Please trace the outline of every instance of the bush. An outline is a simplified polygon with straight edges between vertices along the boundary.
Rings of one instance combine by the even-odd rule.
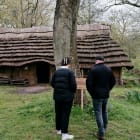
[[[132,91],[128,91],[126,94],[127,100],[134,103],[140,103],[140,92],[139,92],[135,90],[130,90]]]

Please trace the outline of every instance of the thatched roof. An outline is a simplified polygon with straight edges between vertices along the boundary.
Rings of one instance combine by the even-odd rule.
[[[0,28],[0,66],[20,66],[31,63],[41,61],[47,62],[51,64],[54,64],[53,43],[53,33],[52,28],[44,27],[32,27],[34,28],[16,29],[4,28]],[[81,69],[82,68],[90,68],[91,66],[94,62],[95,56],[100,54],[104,56],[105,58],[106,64],[111,67],[124,67],[131,68],[133,67],[128,57],[120,47],[110,36],[110,27],[106,25],[92,24],[94,25],[84,25],[78,26],[77,33],[77,47],[78,57]]]

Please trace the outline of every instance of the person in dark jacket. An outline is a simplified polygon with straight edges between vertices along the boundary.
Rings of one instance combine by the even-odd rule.
[[[88,74],[86,81],[86,86],[88,91],[92,98],[95,115],[98,128],[98,131],[97,136],[99,140],[104,140],[104,138],[105,130],[107,129],[108,119],[108,112],[107,107],[110,90],[112,89],[115,84],[116,83],[115,78],[111,69],[104,64],[104,57],[102,56],[97,56],[95,59],[95,64],[91,69]]]
[[[54,89],[54,93],[53,96],[55,103],[55,116],[56,126],[57,134],[62,134],[62,140],[73,139],[74,136],[69,134],[68,135],[68,131],[69,119],[72,106],[74,97],[74,94],[76,91],[77,86],[75,76],[72,70],[69,69],[70,64],[70,60],[69,57],[64,57],[61,63],[62,66],[56,70],[53,76],[51,81],[51,85]]]

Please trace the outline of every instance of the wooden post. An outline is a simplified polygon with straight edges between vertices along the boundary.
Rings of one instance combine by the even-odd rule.
[[[76,78],[77,84],[77,89],[81,90],[80,91],[81,101],[80,106],[81,104],[81,108],[83,111],[84,103],[84,92],[86,89],[86,79],[84,78]]]
[[[83,97],[84,91],[85,90],[81,89],[81,109],[83,110],[84,105],[83,101]]]

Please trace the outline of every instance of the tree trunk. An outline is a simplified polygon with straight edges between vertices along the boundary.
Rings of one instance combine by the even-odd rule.
[[[54,40],[54,54],[55,62],[56,66],[59,66],[61,61],[63,57],[67,56],[71,56],[73,57],[73,61],[75,61],[72,53],[69,53],[72,51],[73,53],[76,48],[76,36],[77,14],[79,6],[80,0],[57,0],[56,7],[55,11],[54,24],[53,28],[54,32],[53,36]],[[75,56],[75,53],[74,54]]]
[[[59,65],[60,67],[60,63],[63,57],[67,56],[72,58],[71,69],[75,72],[76,76],[76,77],[80,77],[80,72],[78,60],[77,51],[76,39],[77,23],[77,16],[80,3],[80,0],[57,0],[55,12],[54,23],[53,29],[54,49],[54,54],[56,69]],[[80,98],[77,91],[76,100],[78,101],[74,102],[79,104]]]

